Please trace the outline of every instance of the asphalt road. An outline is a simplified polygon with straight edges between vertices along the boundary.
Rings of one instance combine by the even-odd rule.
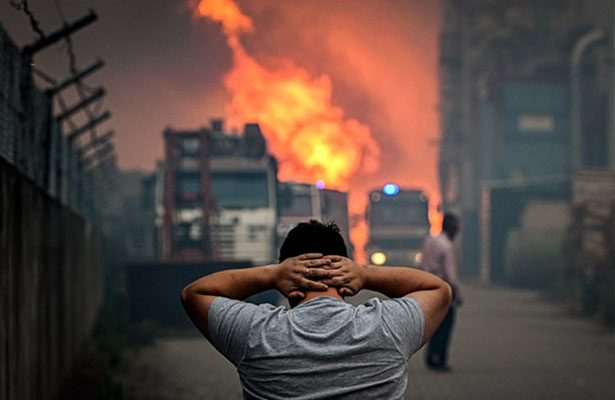
[[[451,348],[451,364],[454,372],[446,373],[431,372],[424,367],[422,350],[413,356],[409,363],[409,381],[406,399],[615,399],[615,335],[589,320],[572,315],[561,307],[544,301],[535,292],[471,285],[464,288],[465,305],[459,310]],[[234,367],[214,350],[204,338],[196,337],[160,338],[155,345],[129,354],[117,375],[124,388],[126,398],[159,400],[176,399],[241,399],[240,382]],[[362,293],[352,301],[361,302],[374,293]]]

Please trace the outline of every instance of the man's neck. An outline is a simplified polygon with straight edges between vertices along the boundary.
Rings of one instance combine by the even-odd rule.
[[[333,287],[329,287],[327,291],[309,291],[305,292],[305,298],[296,303],[298,305],[304,303],[314,298],[321,297],[330,297],[342,300],[345,299],[339,295],[337,288]]]

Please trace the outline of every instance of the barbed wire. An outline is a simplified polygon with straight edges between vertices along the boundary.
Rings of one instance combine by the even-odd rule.
[[[40,27],[39,21],[35,18],[33,14],[30,10],[29,5],[27,0],[22,0],[18,2],[14,0],[9,0],[9,4],[18,11],[23,11],[28,17],[30,22],[31,28],[42,38],[46,37],[44,33]]]
[[[32,67],[32,72],[48,83],[54,86],[58,85],[58,80],[52,77],[38,68]],[[68,108],[68,106],[59,92],[57,95],[58,106],[59,105],[62,112],[66,111]],[[72,130],[76,130],[77,126],[72,120],[69,116],[66,120],[67,124]]]
[[[30,8],[27,0],[22,0],[18,2],[14,0],[9,0],[9,4],[18,11],[23,12],[29,19],[31,27],[41,38],[47,37],[40,27],[40,23],[36,18]],[[58,81],[42,71],[42,70],[33,67],[31,71],[52,85],[56,85]],[[61,93],[58,93],[56,98],[62,112],[66,111],[68,107]],[[73,121],[70,115],[66,120],[67,125],[73,130],[77,129],[77,125]]]
[[[65,38],[66,50],[69,60],[69,71],[74,77],[77,73],[77,59],[75,53],[71,35],[67,35]],[[81,101],[88,97],[88,92],[92,93],[94,89],[84,84],[81,79],[76,79],[76,89]],[[66,16],[60,3],[58,0],[53,0],[57,12],[66,27],[68,23]],[[87,104],[84,108],[84,112],[90,121],[94,120],[98,111],[92,111]],[[90,139],[92,140],[96,137],[97,131],[95,125],[90,130]],[[102,99],[98,102],[99,108],[102,107]]]
[[[97,140],[97,124],[93,123],[101,113],[104,102],[100,98],[91,105],[87,103],[87,97],[97,90],[86,85],[79,74],[77,67],[77,59],[71,34],[66,34],[64,38],[64,45],[59,48],[68,55],[68,68],[70,72],[70,78],[74,79],[76,91],[80,101],[85,103],[82,109],[88,119],[90,142]],[[88,187],[98,192],[98,196],[102,196],[105,200],[101,203],[104,208],[109,201],[108,196],[101,187],[115,186],[117,177],[116,156],[114,150],[111,156],[97,162],[96,169],[92,171],[92,168],[84,169],[84,174],[88,171],[97,173],[95,181],[99,181]],[[23,12],[28,18],[32,30],[39,36],[39,41],[47,38],[39,22],[30,8],[28,0],[9,0],[9,5],[19,12]],[[80,129],[73,120],[73,116],[65,113],[70,109],[60,90],[55,92],[51,100],[55,100],[62,114],[67,116],[59,123],[64,123],[73,133]],[[47,73],[35,67],[33,59],[30,59],[32,73],[51,86],[56,88],[61,82]],[[59,0],[52,0],[65,28],[70,26]],[[80,158],[81,163],[86,159]],[[114,189],[108,192],[115,193]],[[97,167],[105,165],[102,169]],[[90,182],[87,178],[85,182]],[[99,202],[95,200],[93,204]]]
[[[42,38],[46,37],[45,32],[40,28],[40,23],[30,8],[28,0],[9,0],[9,4],[16,10],[24,13],[28,18],[32,29]],[[65,44],[64,50],[67,54],[69,63],[68,68],[71,75],[73,76],[77,75],[77,60],[71,35],[66,35],[64,40]],[[88,86],[80,78],[76,80],[76,91],[81,101],[85,100],[95,89]],[[91,110],[89,105],[84,106],[83,109],[89,121],[96,119],[102,108],[103,104],[103,100],[99,100]],[[32,72],[51,85],[57,85],[58,80],[45,73],[41,70],[33,67]],[[59,16],[65,26],[68,26],[68,22],[62,6],[58,0],[53,0],[54,5]],[[64,99],[61,93],[56,93],[57,102],[62,112],[68,109],[67,103]],[[74,131],[78,128],[70,115],[65,120],[69,128]],[[97,133],[95,124],[89,129],[91,141],[95,138]]]

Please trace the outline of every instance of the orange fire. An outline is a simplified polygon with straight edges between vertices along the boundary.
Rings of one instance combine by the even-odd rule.
[[[312,79],[307,72],[287,60],[282,60],[277,70],[266,69],[253,58],[246,54],[238,41],[229,39],[234,55],[234,68],[225,76],[225,84],[232,94],[230,111],[242,120],[255,120],[260,124],[273,152],[280,163],[279,179],[312,182],[322,179],[328,187],[348,190],[348,179],[358,172],[372,172],[378,166],[379,147],[371,136],[369,128],[354,119],[346,119],[342,109],[331,104],[331,83],[327,75]]]
[[[290,180],[314,183],[318,180],[323,180],[328,188],[346,190],[350,188],[349,179],[358,173],[369,173],[378,170],[380,148],[371,135],[369,127],[353,118],[346,118],[342,109],[332,104],[331,97],[332,90],[330,77],[323,75],[315,78],[288,59],[278,59],[274,68],[266,68],[246,52],[239,39],[239,34],[252,31],[252,20],[241,12],[233,0],[200,0],[197,9],[199,15],[221,23],[229,45],[233,52],[233,68],[225,77],[225,84],[232,96],[229,112],[230,120],[255,121],[259,123],[274,155],[280,163],[279,176],[281,181]],[[351,237],[357,249],[362,248],[367,239],[366,229],[361,228],[352,230]]]
[[[199,2],[197,9],[199,15],[207,17],[217,22],[221,22],[223,26],[226,35],[236,35],[243,32],[252,32],[252,20],[243,14],[235,3],[231,0],[217,0],[213,1],[207,0],[203,0]]]
[[[228,119],[243,121],[255,121],[259,123],[273,152],[280,163],[279,178],[283,180],[292,180],[312,183],[320,179],[324,181],[327,187],[348,190],[348,179],[358,172],[374,172],[378,165],[379,147],[371,135],[369,127],[351,118],[345,118],[343,110],[331,104],[331,80],[325,75],[313,79],[306,71],[287,59],[277,60],[275,69],[267,68],[248,55],[239,40],[239,33],[252,31],[252,20],[242,13],[232,0],[201,0],[198,6],[198,14],[222,23],[227,41],[233,52],[233,68],[225,77],[225,84],[232,96]]]
[[[357,252],[354,256],[360,261],[366,261],[362,250],[367,241],[367,226],[364,219],[355,217],[363,215],[367,201],[367,194],[375,186],[363,177],[379,170],[380,150],[367,125],[345,115],[341,107],[331,104],[332,86],[330,76],[324,75],[315,77],[289,59],[277,59],[265,66],[249,54],[239,40],[240,34],[253,32],[253,20],[243,13],[233,0],[200,0],[196,9],[198,15],[221,23],[233,56],[233,67],[225,77],[225,84],[231,95],[231,101],[227,110],[227,118],[232,121],[243,122],[255,121],[260,124],[272,152],[280,163],[279,176],[280,180],[290,180],[314,183],[318,180],[324,181],[327,188],[349,190],[349,210],[355,223],[351,233],[351,238]],[[414,163],[409,166],[413,178],[407,179],[405,170],[385,171],[388,174],[406,178],[400,184],[412,184],[423,188],[426,180],[431,185],[428,190],[432,200],[430,215],[434,234],[439,228],[440,215],[434,205],[437,200],[432,177],[423,175],[416,166],[426,166],[431,153],[423,151],[408,159]],[[335,33],[330,40],[345,40],[345,36]],[[405,141],[404,145],[415,151],[414,142]],[[364,76],[373,75],[373,70],[361,71]],[[395,107],[405,107],[406,102],[400,100]],[[394,87],[393,82],[383,85],[389,88]],[[406,118],[405,108],[400,114]],[[365,55],[360,50],[356,55]]]

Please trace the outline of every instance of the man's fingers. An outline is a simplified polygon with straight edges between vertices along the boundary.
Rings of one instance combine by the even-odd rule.
[[[349,288],[345,287],[342,287],[338,288],[338,293],[342,296],[353,296],[355,293]]]
[[[339,261],[337,261],[331,260],[331,266],[336,267],[334,268],[339,268],[345,265],[346,263]]]
[[[321,282],[326,284],[330,286],[342,286],[346,283],[344,278],[338,277],[333,277],[335,278],[321,280]]]
[[[290,299],[295,299],[297,300],[302,299],[306,296],[305,295],[303,292],[299,291],[292,291],[288,293],[287,298]]]
[[[338,269],[344,266],[344,263],[338,262],[329,261],[331,262],[325,266],[327,267],[325,268],[332,269]],[[327,259],[325,258],[324,258],[322,259]]]
[[[338,269],[342,267],[343,265],[338,263],[338,264],[335,265],[331,263],[327,263],[320,266],[319,267],[324,269],[331,270]]]
[[[306,276],[307,276],[311,279],[331,278],[332,277],[339,276],[343,275],[343,272],[336,270],[330,270],[322,268],[309,268],[306,272]]]
[[[304,254],[297,257],[299,260],[303,260],[318,259],[323,257],[324,256],[320,253],[306,253],[308,254]]]
[[[311,279],[315,279],[327,277],[327,271],[323,269],[317,268],[308,268],[306,271],[306,276],[310,278]]]
[[[324,259],[315,259],[317,260],[312,260],[304,261],[302,264],[307,267],[315,267],[325,265],[330,265],[330,260]]]
[[[345,257],[334,255],[328,255],[323,258],[329,259],[334,262],[338,262],[343,260],[344,258]]]
[[[306,278],[302,280],[302,287],[303,287],[309,290],[321,291],[325,291],[329,288],[326,284],[319,282],[313,281],[309,279]]]

